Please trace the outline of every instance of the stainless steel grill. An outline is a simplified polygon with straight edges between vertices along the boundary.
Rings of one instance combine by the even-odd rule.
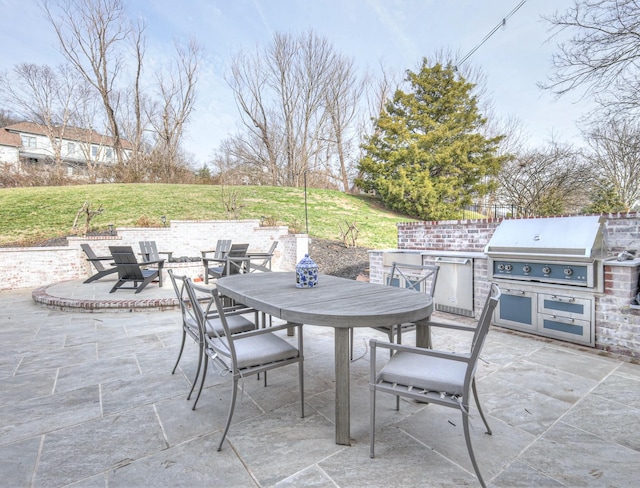
[[[603,221],[599,216],[577,216],[571,217],[506,220],[501,223],[485,248],[488,259],[488,271],[491,278],[498,281],[503,291],[501,300],[494,317],[495,324],[583,344],[594,345],[595,296],[603,287],[603,261],[606,251],[606,236]]]
[[[492,276],[496,278],[536,282],[562,284],[592,288],[598,286],[601,282],[596,263],[605,253],[605,237],[602,218],[595,216],[578,216],[575,217],[507,220],[502,222],[496,230],[485,250],[490,259],[489,263]]]

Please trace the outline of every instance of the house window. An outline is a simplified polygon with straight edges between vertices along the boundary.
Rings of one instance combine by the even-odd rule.
[[[68,142],[67,145],[67,150],[69,154],[73,154],[75,151],[75,144],[72,142]]]
[[[98,149],[100,148],[96,145],[92,145],[91,148],[91,155],[93,158],[97,158],[98,154]]]
[[[36,137],[32,136],[21,135],[21,139],[23,147],[26,148],[34,149],[37,147],[36,144]]]
[[[113,152],[112,148],[106,148],[106,156],[105,156],[107,160],[112,160],[113,156]]]
[[[74,167],[68,166],[67,169],[67,176],[73,176],[74,173],[73,168]]]

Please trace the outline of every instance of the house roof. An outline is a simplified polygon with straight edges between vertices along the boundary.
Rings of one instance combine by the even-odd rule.
[[[19,134],[8,131],[6,128],[0,128],[0,145],[8,146],[17,147],[21,146],[21,140]]]
[[[63,129],[59,127],[54,128],[56,136],[66,140],[84,143],[98,144],[105,146],[113,146],[113,137],[100,134],[94,130],[78,128],[76,127],[68,126]],[[18,133],[26,133],[35,135],[46,136],[48,135],[44,125],[30,122],[20,122],[4,127],[1,131],[6,131],[17,137],[18,142],[17,146],[21,145],[20,138]],[[125,139],[121,139],[121,144],[124,149],[132,149],[132,145]],[[2,139],[0,135],[0,144]]]

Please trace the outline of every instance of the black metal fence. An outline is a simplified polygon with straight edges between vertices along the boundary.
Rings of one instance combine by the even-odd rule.
[[[531,217],[535,215],[527,209],[527,208],[515,205],[483,205],[479,204],[469,206],[462,209],[462,219],[474,219],[497,218],[522,217]]]

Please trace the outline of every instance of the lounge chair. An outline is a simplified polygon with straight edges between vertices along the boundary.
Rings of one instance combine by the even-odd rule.
[[[90,283],[110,274],[116,273],[119,270],[114,266],[108,267],[104,266],[103,262],[109,261],[113,262],[113,258],[111,255],[107,256],[97,256],[89,244],[81,244],[81,247],[87,257],[87,261],[91,263],[97,272],[84,281],[84,283]]]
[[[141,292],[148,284],[157,279],[160,287],[162,287],[162,271],[165,260],[143,262],[139,263],[131,246],[110,246],[109,248],[119,275],[119,280],[109,292],[112,293],[119,289],[134,289],[136,294]],[[133,281],[133,286],[126,287],[125,284]],[[157,268],[146,269],[150,265],[157,265]]]

